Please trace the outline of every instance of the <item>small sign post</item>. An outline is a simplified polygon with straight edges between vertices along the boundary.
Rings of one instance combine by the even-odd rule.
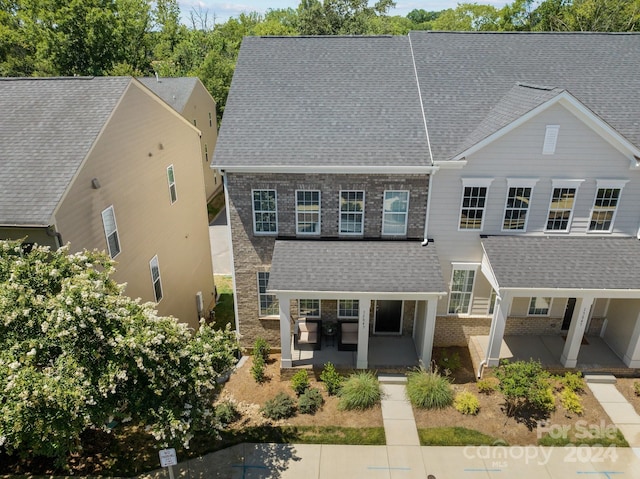
[[[177,459],[176,452],[174,448],[170,448],[168,449],[164,449],[159,451],[159,455],[161,467],[167,467],[168,469],[170,479],[174,479],[174,476],[172,466],[177,465]]]

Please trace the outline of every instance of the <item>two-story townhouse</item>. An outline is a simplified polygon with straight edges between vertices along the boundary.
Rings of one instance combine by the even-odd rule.
[[[232,245],[236,317],[243,344],[249,346],[259,336],[281,346],[283,367],[292,367],[292,338],[298,317],[351,322],[357,330],[356,365],[362,368],[369,366],[369,335],[392,335],[410,337],[424,362],[430,358],[437,299],[445,291],[434,244],[423,244],[431,168],[427,140],[407,37],[346,38],[341,36],[316,38],[246,38],[241,46],[213,164],[223,172]]]
[[[125,295],[155,303],[160,315],[171,315],[195,328],[200,318],[214,302],[213,275],[200,151],[199,130],[138,81],[127,77],[75,77],[71,78],[0,78],[0,159],[4,168],[0,180],[0,238],[20,239],[57,248],[68,244],[71,252],[96,249],[106,251],[116,262],[115,281],[126,284]]]

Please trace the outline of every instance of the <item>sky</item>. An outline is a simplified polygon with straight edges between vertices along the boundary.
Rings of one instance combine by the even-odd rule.
[[[183,19],[189,18],[190,12],[197,11],[206,12],[209,22],[218,24],[226,22],[231,17],[236,17],[241,13],[247,13],[255,11],[263,13],[270,9],[297,8],[301,0],[247,0],[229,1],[207,0],[179,0],[182,15]],[[409,12],[415,9],[423,9],[429,11],[438,11],[456,7],[458,3],[469,3],[490,4],[499,8],[510,2],[495,0],[425,0],[421,1],[401,0],[396,0],[396,7],[388,13],[394,15],[406,16]],[[369,1],[370,5],[375,2]]]

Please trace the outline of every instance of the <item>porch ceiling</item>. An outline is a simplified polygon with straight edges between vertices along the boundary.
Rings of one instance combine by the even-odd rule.
[[[481,239],[484,251],[500,288],[555,289],[614,290],[640,291],[640,241],[634,238],[606,237],[551,237],[513,236],[490,236]]]
[[[276,240],[274,248],[268,286],[268,291],[272,293],[285,292],[331,292],[354,293],[411,293],[438,294],[446,291],[436,250],[432,241],[426,246],[422,246],[420,241],[409,241],[381,240],[377,241],[355,240]]]

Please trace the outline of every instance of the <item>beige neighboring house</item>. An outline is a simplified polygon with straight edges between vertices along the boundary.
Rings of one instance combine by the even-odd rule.
[[[197,77],[162,78],[153,77],[138,78],[144,85],[156,94],[201,131],[201,152],[207,202],[211,200],[216,194],[222,190],[222,179],[219,171],[211,169],[210,165],[217,139],[216,105],[215,101],[203,84]]]
[[[199,160],[200,151],[199,130],[137,80],[129,77],[0,79],[0,161],[4,169],[0,181],[0,238],[26,238],[26,241],[56,247],[69,243],[71,252],[87,249],[105,250],[117,263],[116,281],[127,284],[126,295],[157,303],[158,314],[171,315],[193,327],[214,303],[214,287],[202,167]]]

